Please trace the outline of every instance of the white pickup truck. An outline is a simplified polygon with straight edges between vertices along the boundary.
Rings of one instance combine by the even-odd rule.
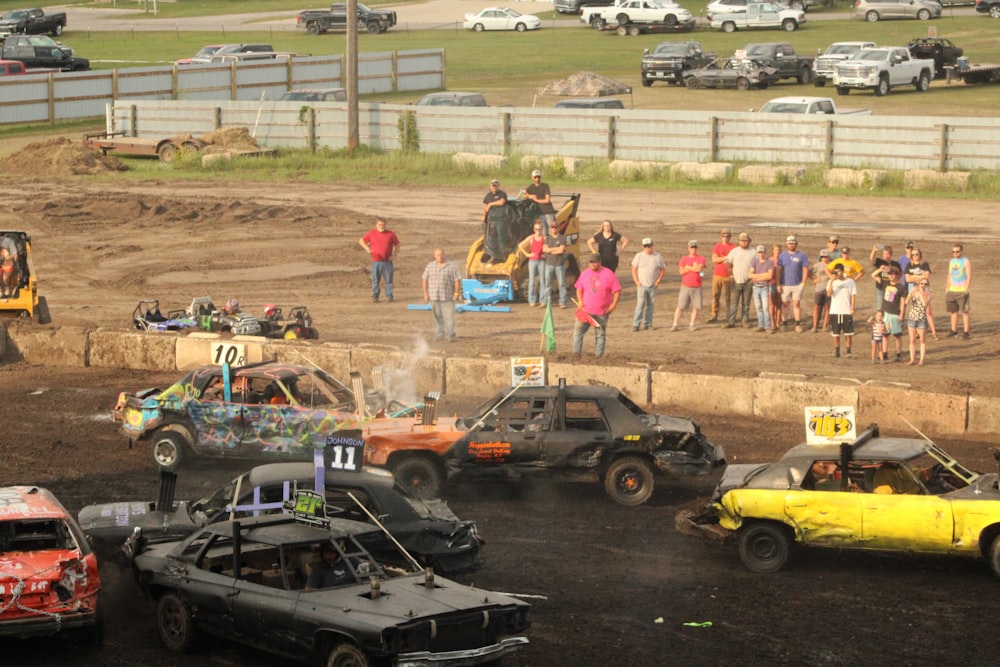
[[[815,114],[828,115],[871,115],[871,109],[838,109],[833,99],[824,97],[782,97],[773,99],[760,108],[759,113]]]
[[[674,2],[665,2],[661,0],[623,0],[612,6],[583,6],[580,11],[580,21],[599,29],[606,24],[619,25],[625,25],[637,23],[653,23],[671,26],[694,21],[690,12]]]
[[[861,50],[852,57],[836,65],[833,82],[839,95],[848,95],[852,89],[873,89],[876,96],[886,96],[893,87],[913,85],[919,93],[928,90],[935,73],[934,59],[915,59],[906,47],[876,47]]]
[[[708,18],[712,28],[721,28],[724,32],[731,33],[739,29],[768,28],[780,28],[789,32],[797,30],[800,25],[806,22],[804,11],[796,9],[785,9],[775,4],[767,2],[749,2],[745,12],[709,14]]]
[[[835,67],[839,63],[851,57],[863,48],[876,48],[876,42],[854,41],[856,42],[837,42],[832,44],[821,54],[817,56],[813,69],[813,82],[816,87],[822,87],[833,80]]]

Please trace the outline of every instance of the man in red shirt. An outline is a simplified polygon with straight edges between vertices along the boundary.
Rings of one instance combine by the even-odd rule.
[[[722,314],[727,317],[730,309],[731,295],[733,283],[733,277],[730,264],[726,263],[729,252],[737,246],[731,242],[731,231],[727,228],[721,231],[721,240],[713,247],[712,254],[713,269],[712,286],[712,296],[711,317],[708,322],[713,323],[718,321],[721,299],[724,295],[725,309]]]
[[[371,262],[372,302],[378,304],[380,295],[380,282],[384,281],[386,301],[393,302],[393,275],[394,269],[392,259],[394,252],[398,254],[400,242],[396,234],[388,229],[385,217],[377,216],[375,223],[375,228],[369,231],[360,239],[359,243],[364,250],[370,254]]]
[[[688,255],[681,258],[678,264],[680,274],[682,281],[678,299],[678,304],[673,322],[672,331],[679,331],[679,320],[683,311],[687,308],[691,308],[690,330],[695,330],[695,324],[698,313],[702,306],[702,274],[706,264],[705,257],[698,255],[698,244],[695,239],[688,242]]]

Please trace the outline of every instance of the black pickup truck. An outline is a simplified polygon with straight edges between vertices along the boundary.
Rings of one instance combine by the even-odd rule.
[[[703,52],[700,43],[696,41],[672,41],[660,43],[653,51],[646,50],[643,55],[641,67],[641,78],[643,87],[650,87],[654,81],[664,81],[676,85],[683,84],[683,72],[692,69],[701,68],[715,60],[716,54]]]
[[[0,17],[0,38],[13,34],[43,34],[48,33],[54,36],[61,35],[66,25],[66,13],[58,12],[47,14],[40,8],[9,10]]]
[[[756,44],[749,44],[744,48],[746,58],[755,61],[761,66],[778,68],[780,79],[794,78],[801,84],[807,84],[811,81],[815,57],[797,55],[793,46],[787,43],[758,43]]]
[[[0,54],[1,59],[21,61],[26,68],[51,68],[66,71],[85,71],[90,69],[88,59],[75,57],[71,48],[58,43],[46,36],[34,35],[11,35],[4,42]]]
[[[330,31],[339,32],[347,32],[347,5],[343,3],[333,3],[329,10],[306,10],[299,13],[297,17],[297,26],[306,30],[308,34],[317,35]],[[357,6],[357,22],[359,31],[366,31],[371,34],[384,32],[396,24],[396,11],[375,10],[359,2]]]

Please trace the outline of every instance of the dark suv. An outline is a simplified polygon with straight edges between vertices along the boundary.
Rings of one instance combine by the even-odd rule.
[[[976,0],[976,4],[975,7],[977,12],[982,13],[988,13],[993,18],[1000,18],[1000,0]]]

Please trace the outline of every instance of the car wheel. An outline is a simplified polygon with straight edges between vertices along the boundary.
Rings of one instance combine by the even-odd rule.
[[[917,14],[917,19],[922,21],[929,20],[930,16],[929,10],[925,9],[920,9]]]
[[[369,34],[377,34],[381,32],[381,28],[380,24],[376,21],[371,21],[366,24],[366,29]]]
[[[799,84],[805,85],[811,82],[812,76],[812,72],[810,67],[806,66],[801,68],[798,75],[797,80]]]
[[[865,20],[869,22],[877,22],[879,19],[879,13],[873,10],[868,12],[867,12],[865,16]]]
[[[629,19],[628,15],[624,13],[617,14],[616,20],[619,25],[624,25],[629,23]]]
[[[787,19],[782,22],[782,28],[787,32],[792,32],[796,30],[798,26],[797,21],[791,19]]]
[[[307,23],[306,29],[308,34],[313,35],[320,35],[321,31],[320,25],[316,22]]]
[[[590,21],[591,27],[599,31],[603,27],[604,23],[603,19],[597,15],[591,17]]]
[[[995,19],[1000,19],[1000,5],[994,5],[989,8],[989,16]]]
[[[641,81],[642,81],[642,86],[645,87],[651,87],[653,83],[653,80],[648,78],[643,77]]]
[[[819,87],[820,88],[825,87],[826,81],[825,79],[815,79],[813,82],[815,87]]]
[[[640,35],[640,27],[633,25],[628,27],[627,32],[629,36],[635,37]]]
[[[673,26],[677,24],[678,21],[676,16],[672,14],[668,14],[664,19],[664,23],[669,26]]]
[[[623,26],[621,25],[616,28],[616,34],[619,36],[623,36],[623,37],[628,35],[628,30],[627,26]]]
[[[850,91],[850,89],[845,87],[838,87],[837,90],[837,94],[841,96],[845,96],[849,95]]]
[[[750,90],[750,81],[745,77],[739,77],[736,82],[737,89],[742,90]]]
[[[393,473],[398,483],[416,496],[422,498],[435,498],[440,496],[442,485],[442,474],[432,460],[424,456],[416,456],[412,455],[405,458],[393,467]]]
[[[647,502],[653,493],[655,481],[653,472],[648,463],[639,457],[624,457],[612,462],[604,476],[604,485],[606,493],[614,500],[620,504],[627,506],[637,506]]]
[[[993,542],[990,548],[990,563],[994,572],[998,576],[1000,576],[1000,536],[998,536]]]
[[[743,528],[739,533],[739,552],[741,560],[747,568],[756,573],[774,573],[781,569],[787,562],[790,551],[790,541],[787,531],[781,527],[774,524],[764,523],[756,523]]]
[[[687,88],[692,89],[698,89],[701,87],[701,83],[699,79],[695,76],[690,76],[685,79],[685,84]]]
[[[173,162],[176,157],[178,150],[177,145],[169,141],[162,143],[158,148],[157,153],[161,162],[168,163]]]
[[[889,78],[885,75],[884,75],[880,77],[879,81],[875,90],[875,95],[880,97],[885,96],[890,92]]]
[[[53,29],[51,34],[54,36],[60,36],[63,34],[64,26],[60,25],[58,25]]]
[[[47,324],[51,323],[51,314],[48,306],[46,297],[39,295],[37,304],[34,310],[35,318],[38,324]]]
[[[475,32],[484,32],[485,29],[483,24],[478,23],[474,25],[473,30]]]
[[[515,27],[515,31],[518,32],[524,32],[526,29],[526,25],[523,23],[517,23]]]
[[[925,71],[920,73],[916,86],[916,90],[919,92],[925,92],[929,90],[930,84],[930,75]]]
[[[183,457],[183,452],[186,445],[181,435],[173,431],[168,431],[160,429],[154,433],[152,440],[152,456],[158,467],[167,471],[176,471]]]
[[[762,81],[757,84],[758,88],[762,90],[766,89],[770,86],[769,82],[763,81]]]
[[[331,652],[327,662],[327,667],[369,667],[370,662],[363,652],[357,647],[352,644],[338,644]]]
[[[722,27],[723,31],[727,33],[732,33],[736,31],[736,27],[735,23],[730,21],[731,22],[725,22]]]
[[[157,611],[157,624],[161,640],[168,650],[175,652],[188,652],[196,645],[199,633],[194,623],[190,606],[178,593],[168,592],[163,595],[159,601]]]

